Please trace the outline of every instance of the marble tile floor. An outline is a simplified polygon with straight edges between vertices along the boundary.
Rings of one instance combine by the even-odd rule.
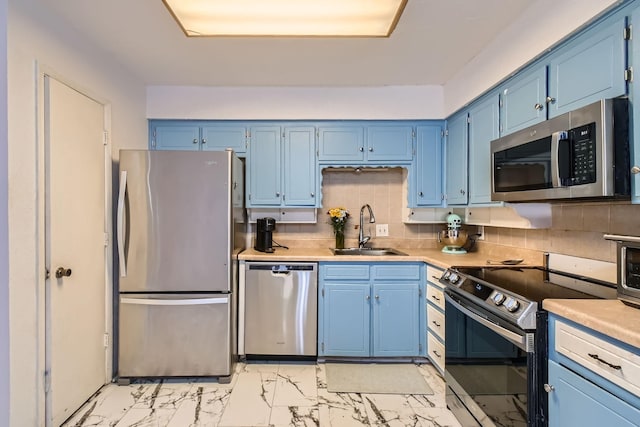
[[[219,427],[282,426],[307,427],[314,426],[341,427],[362,426],[461,427],[445,404],[443,379],[430,364],[418,365],[419,370],[435,393],[431,395],[337,393],[327,392],[324,364],[309,362],[248,362],[237,364],[237,373],[230,384],[218,384],[215,379],[141,381],[125,386],[106,384],[62,426],[67,427],[78,426],[195,427],[204,426]]]

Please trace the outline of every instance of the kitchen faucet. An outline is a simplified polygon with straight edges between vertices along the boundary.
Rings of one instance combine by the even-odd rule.
[[[372,209],[369,204],[366,204],[361,207],[360,211],[359,224],[359,248],[363,248],[367,242],[371,239],[371,236],[364,236],[363,230],[364,220],[364,209],[367,208],[369,215],[369,223],[375,223],[375,217]]]

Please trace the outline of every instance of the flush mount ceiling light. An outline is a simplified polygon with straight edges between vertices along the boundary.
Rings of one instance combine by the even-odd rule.
[[[187,36],[309,36],[332,37],[388,37],[394,29],[408,0],[162,0]]]

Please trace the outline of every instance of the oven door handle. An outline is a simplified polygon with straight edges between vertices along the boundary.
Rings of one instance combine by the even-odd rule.
[[[518,334],[496,324],[490,321],[468,308],[462,305],[447,294],[445,292],[445,300],[451,304],[457,309],[474,320],[493,331],[522,349],[526,351],[526,337]]]

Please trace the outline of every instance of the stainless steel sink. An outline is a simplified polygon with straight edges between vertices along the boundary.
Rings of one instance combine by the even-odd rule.
[[[363,248],[354,248],[336,249],[332,249],[334,255],[349,255],[372,256],[385,256],[402,255],[406,256],[407,254],[392,248],[369,248],[365,247]]]

